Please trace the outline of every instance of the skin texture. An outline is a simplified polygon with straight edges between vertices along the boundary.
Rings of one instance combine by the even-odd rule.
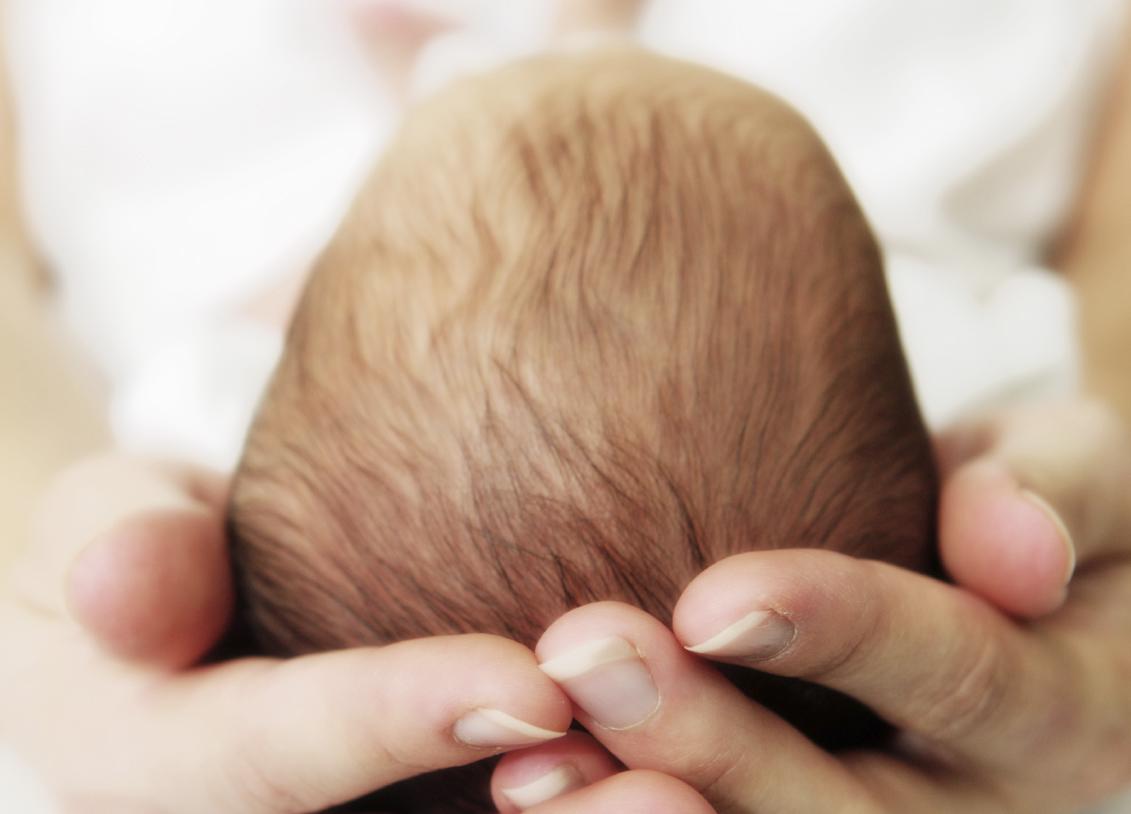
[[[131,670],[146,669],[148,653],[135,653],[135,662],[127,665],[104,654],[102,648],[121,649],[111,630],[86,626],[82,618],[68,621],[26,608],[9,588],[0,601],[0,636],[13,653],[28,654],[43,649],[39,633],[52,629],[51,659],[43,662],[41,672],[29,669],[21,675],[6,670],[0,673],[0,700],[18,696],[23,703],[56,709],[59,697],[71,697],[69,711],[76,720],[105,721],[93,714],[109,697],[130,696],[134,689],[126,677]],[[1076,539],[1080,549],[1091,547],[1095,554],[1081,557],[1071,592],[1087,599],[1089,609],[1075,613],[1079,633],[1064,629],[1065,641],[1083,646],[1092,636],[1113,630],[1127,638],[1118,621],[1128,586],[1121,576],[1129,530],[1124,525],[1122,533],[1113,527],[1105,534]],[[1016,600],[1022,587],[1054,604],[1065,591],[1062,584],[1020,567],[1018,573],[978,572],[978,564],[998,550],[1009,560],[1019,561],[1011,552],[1033,548],[1042,558],[1050,556],[1048,539],[973,539],[943,534],[943,552],[953,564],[964,560],[969,568],[953,566],[958,583],[973,579],[971,588]],[[554,814],[620,814],[634,805],[651,812],[673,799],[685,806],[678,811],[710,811],[689,787],[672,778],[649,772],[638,771],[619,774],[613,780],[593,786],[584,797],[564,798],[537,810]],[[202,771],[193,779],[198,791],[229,795],[247,805],[236,810],[291,811],[298,777],[262,774],[273,765],[254,757],[254,748],[240,753],[237,770],[211,763],[211,771]],[[1043,474],[1035,464],[1026,471],[1026,477],[1065,472],[1064,494],[1068,500],[1091,504],[1096,517],[1116,522],[1111,488],[1092,493],[1099,481],[1115,485],[1118,480],[1103,474],[1110,460],[1107,455],[1084,470],[1063,468],[1058,461],[1042,461]],[[1083,666],[1083,678],[1064,687],[1059,701],[1077,704],[1089,693],[1099,702],[1117,709],[1126,707],[1126,683],[1112,686],[1112,675],[1122,650],[1095,650]],[[44,472],[91,442],[82,440],[63,455],[49,451],[66,419],[57,413],[43,430],[44,457],[33,446],[24,458],[8,453],[17,448],[3,442],[3,464],[11,467],[13,488],[31,490],[30,479],[43,477],[32,473]],[[133,748],[149,751],[171,749],[182,757],[188,720],[198,718],[210,722],[222,719],[228,727],[234,705],[224,702],[224,693],[201,694],[184,706],[180,728],[168,727],[155,733],[177,742],[167,745],[159,738]],[[62,608],[66,594],[64,574],[76,552],[87,544],[85,537],[65,540],[53,566],[40,569],[40,586],[33,591],[34,605],[49,604]],[[1118,228],[1119,218],[1098,204],[1088,210],[1083,219],[1116,224],[1097,232],[1113,237],[1111,244],[1097,243],[1089,254],[1097,278],[1123,280],[1130,264],[1113,262],[1104,245],[1114,246],[1127,230]],[[74,750],[75,730],[22,732],[8,725],[16,705],[0,703],[0,716],[4,721],[5,736],[16,746],[28,748],[33,739],[52,751]],[[0,326],[14,326],[6,311],[25,303],[29,325],[36,325],[17,343],[3,342],[0,347],[31,348],[50,333],[43,328],[42,304],[33,296],[22,299],[0,295]],[[82,777],[98,777],[103,767],[102,760],[111,756],[86,749],[82,757],[52,776],[58,788],[80,794],[84,788]],[[170,590],[158,607],[123,600],[118,630],[144,624],[146,615],[180,612],[179,581],[171,581]],[[353,786],[329,757],[301,782],[321,787],[327,796],[341,796]],[[960,773],[939,773],[934,790],[940,794],[951,787],[955,794],[971,785],[971,778],[981,774],[976,766],[965,777]],[[215,558],[190,559],[185,567],[196,569],[202,582],[228,580],[227,571],[218,570]],[[151,811],[151,807],[125,804],[120,797],[100,806],[88,799],[73,809],[88,812]],[[1095,762],[1101,767],[1126,763],[1126,753],[1109,746],[1101,750],[1088,747],[1087,756],[1103,758]],[[1,519],[22,530],[27,498],[15,497]],[[50,401],[36,401],[26,386],[29,380],[21,378],[26,387],[18,393],[28,399],[27,419],[45,415],[42,406]],[[1126,202],[1131,196],[1131,186],[1112,178],[1110,203]],[[948,619],[947,635],[955,639],[967,636],[973,631],[960,625],[968,619],[956,616]],[[934,646],[920,657],[940,669],[948,668],[947,654]],[[1,425],[14,428],[24,444],[32,442],[38,422]],[[1007,801],[990,799],[975,807],[950,810],[1010,811]],[[1126,392],[1129,380],[1122,365],[1112,365],[1111,381]],[[960,515],[964,509],[964,492],[956,491],[944,515]],[[6,532],[0,544],[14,550],[25,545],[25,535]],[[1112,154],[1131,155],[1131,139],[1110,140]],[[79,418],[76,438],[90,438],[83,426],[94,427],[93,436],[98,437],[98,421]],[[497,776],[522,769],[523,763],[509,760],[500,765]],[[883,637],[897,637],[909,622],[896,619]],[[681,748],[692,752],[706,745],[679,741],[677,733],[666,733]],[[1064,431],[1058,418],[1041,425],[1048,436]],[[310,679],[301,689],[306,696],[323,691],[324,685]],[[893,793],[916,785],[894,778],[890,782]],[[115,570],[112,557],[106,572],[107,588],[113,588]],[[830,641],[849,631],[834,624],[827,633]],[[146,477],[158,483],[167,479],[160,469],[150,470]],[[993,505],[1014,505],[1011,494],[999,494]],[[7,360],[0,360],[0,370],[6,380],[14,376]],[[279,737],[301,739],[305,733],[296,727]],[[167,643],[154,643],[159,665]],[[523,760],[538,761],[540,751],[522,753]],[[999,424],[1003,432],[1008,432],[1012,419],[1006,416]],[[874,670],[884,670],[885,664],[877,651]],[[206,550],[211,545],[206,535],[195,544]],[[32,551],[26,561],[43,561],[44,557]],[[173,627],[168,635],[174,637],[187,632]],[[976,688],[969,689],[968,698],[978,699]],[[102,542],[113,550],[112,534]],[[64,682],[56,679],[60,671],[67,671]],[[70,512],[70,503],[62,504],[59,511]],[[366,672],[361,668],[353,676],[360,679]],[[5,490],[5,497],[23,493]],[[75,664],[84,667],[82,673],[75,673]],[[39,365],[40,370],[56,369],[49,365]],[[354,713],[366,709],[360,701]],[[1111,356],[1122,361],[1121,350]],[[128,512],[120,518],[125,523],[130,517]],[[119,747],[129,747],[125,737]],[[865,635],[861,648],[870,641]],[[74,404],[66,399],[55,403]],[[1112,304],[1127,300],[1111,299]],[[215,728],[207,740],[212,742]]]
[[[14,581],[0,602],[0,627],[5,645],[24,656],[0,664],[0,714],[6,742],[37,769],[70,810],[193,812],[296,812],[318,810],[420,772],[467,763],[501,751],[487,746],[467,746],[454,739],[453,726],[466,712],[494,708],[544,729],[563,732],[569,721],[569,702],[537,668],[531,652],[511,641],[480,635],[431,639],[281,662],[243,658],[186,670],[214,644],[229,621],[231,580],[220,520],[221,484],[205,473],[114,457],[87,461],[63,476],[45,500],[32,547],[13,573]]]
[[[1,82],[0,166],[0,378],[19,383],[0,399],[0,551],[0,640],[14,655],[0,666],[0,730],[5,741],[42,773],[69,812],[218,811],[304,811],[330,805],[410,774],[474,760],[494,750],[453,745],[448,719],[466,704],[488,702],[547,726],[563,727],[568,703],[535,668],[530,651],[488,636],[437,640],[388,652],[365,651],[300,662],[296,670],[259,659],[206,668],[193,666],[229,623],[231,583],[219,512],[224,485],[213,476],[161,464],[105,458],[78,464],[56,484],[30,534],[29,509],[61,466],[108,442],[98,399],[48,317],[49,292],[22,231],[15,182],[15,142],[6,83]],[[285,291],[253,312],[269,321],[285,321],[293,293]],[[484,698],[472,699],[438,677],[481,675]],[[402,718],[373,720],[383,698],[398,702]],[[310,697],[337,699],[317,707],[306,706]],[[200,761],[186,767],[184,754],[197,754]]]
[[[1125,597],[1131,589],[1131,443],[1112,411],[1087,403],[1016,412],[959,433],[981,439],[966,448],[970,457],[952,459],[941,518],[941,549],[955,576],[1006,603],[1025,604],[1040,615],[1024,627],[966,591],[877,563],[860,562],[828,552],[786,551],[739,555],[710,568],[688,587],[675,611],[674,635],[634,609],[610,604],[587,606],[552,625],[536,649],[541,660],[592,637],[619,635],[631,641],[644,656],[663,697],[671,701],[637,729],[615,732],[591,725],[593,737],[631,769],[644,768],[671,774],[700,791],[719,812],[797,812],[819,810],[874,812],[1071,812],[1100,801],[1131,780],[1131,712],[1124,696],[1131,672]],[[759,718],[681,647],[701,642],[719,629],[720,621],[768,605],[788,617],[798,630],[787,650],[768,660],[727,660],[780,675],[804,677],[848,693],[877,709],[906,733],[888,752],[854,752],[836,761],[777,731],[777,723]],[[1019,486],[1032,485],[1060,517],[1039,523]],[[1064,567],[1066,551],[1060,523],[1075,541],[1076,574],[1066,591]],[[682,721],[709,717],[749,720],[749,726],[691,728]],[[504,760],[498,773],[519,773],[540,755],[538,749]],[[1054,436],[1086,439],[1076,459],[1049,440]],[[805,784],[781,784],[784,766],[809,778]],[[979,514],[999,518],[979,528],[966,519]],[[1007,571],[983,571],[992,562],[1012,563]],[[1022,544],[1033,554],[1028,559],[1015,556]],[[1032,593],[1022,603],[1018,585]],[[987,469],[1001,480],[983,481]],[[1026,528],[1024,541],[1012,534]],[[970,490],[971,478],[984,488]]]
[[[680,703],[649,718],[647,734],[593,730],[602,743],[635,771],[617,774],[596,742],[576,734],[566,744],[525,750],[505,759],[496,772],[496,788],[511,787],[557,765],[564,754],[590,785],[533,811],[611,813],[679,803],[678,811],[737,811],[809,811],[823,788],[843,791],[841,811],[1070,812],[1131,780],[1131,756],[1125,707],[1127,619],[1122,600],[1131,586],[1126,550],[1131,531],[1126,505],[1131,458],[1122,429],[1095,405],[1003,416],[979,433],[986,443],[950,473],[948,493],[970,469],[1000,460],[1014,484],[983,497],[1004,514],[1031,506],[1015,487],[1057,472],[1059,491],[1043,495],[1059,512],[1077,542],[1078,566],[1064,607],[1023,628],[971,593],[901,571],[814,551],[758,552],[723,562],[692,583],[676,611],[676,636],[634,609],[610,604],[579,609],[553,625],[538,653],[599,633],[639,639],[648,658],[661,660],[655,676]],[[458,760],[448,740],[413,739],[411,721],[378,722],[365,714],[391,686],[344,694],[341,706],[309,707],[309,698],[335,686],[365,687],[362,678],[389,664],[378,650],[323,656],[292,666],[237,662],[185,673],[173,672],[160,634],[129,663],[105,653],[129,650],[118,637],[157,614],[184,621],[155,628],[176,639],[216,623],[210,612],[193,620],[178,586],[226,582],[223,558],[189,556],[181,565],[199,578],[173,581],[156,608],[145,594],[130,602],[127,555],[120,569],[104,565],[104,588],[124,591],[115,624],[58,615],[65,602],[64,577],[83,540],[76,526],[61,540],[40,539],[23,573],[38,576],[3,601],[0,628],[17,653],[41,652],[37,661],[0,671],[0,715],[10,741],[29,757],[49,755],[39,766],[85,812],[100,802],[117,810],[178,803],[190,810],[281,812],[314,809],[409,771]],[[715,627],[702,596],[765,597],[772,595],[799,627],[793,647],[758,669],[826,681],[874,704],[919,732],[900,754],[859,754],[840,763],[814,751],[742,697],[728,697],[726,684],[681,649]],[[99,544],[113,551],[120,527],[133,529],[130,549],[154,509],[154,492],[207,509],[198,487],[161,469],[142,467],[131,487],[119,482],[114,521]],[[468,672],[476,654],[496,685],[499,657],[530,666],[529,656],[493,639],[470,637],[467,646],[441,639],[437,650],[400,651],[395,671],[414,676]],[[531,686],[533,709],[507,708],[545,726],[560,726],[568,714],[545,702],[544,685],[523,669],[524,679],[507,681],[506,703],[520,703],[518,687]],[[1074,470],[1040,452],[1052,430],[1098,439],[1086,466]],[[954,526],[942,535],[943,557],[960,560],[976,549],[1010,549],[1018,541],[989,535],[977,540]],[[1043,568],[981,583],[1005,595],[1016,578],[1054,603],[1065,587]],[[1036,562],[1065,549],[1052,522],[1028,541]],[[755,728],[707,729],[679,725],[703,713],[759,722]],[[99,461],[73,482],[89,493],[112,481]],[[191,779],[172,772],[192,742],[202,745]],[[353,760],[359,744],[398,759],[395,767]],[[962,490],[944,508],[942,523],[969,510]],[[94,749],[74,732],[119,734]],[[430,710],[437,700],[407,693],[398,701]],[[216,544],[200,525],[193,545],[201,552]],[[53,515],[82,504],[64,491]],[[43,720],[67,720],[67,733],[43,730]],[[81,666],[84,693],[70,693],[71,678]],[[781,782],[782,772],[816,778],[804,784]],[[775,760],[778,772],[762,771],[754,757]],[[933,608],[930,614],[906,613],[906,606]],[[165,778],[160,789],[145,786],[153,775]],[[279,719],[278,710],[293,708],[297,715]],[[107,528],[105,514],[89,528]],[[85,578],[77,565],[70,584]],[[130,504],[130,492],[148,496]]]
[[[809,545],[925,570],[933,564],[936,481],[928,436],[914,400],[875,242],[834,162],[805,121],[780,101],[731,77],[634,50],[611,48],[523,62],[452,87],[410,116],[312,273],[233,479],[229,529],[248,622],[267,653],[288,655],[437,634],[490,631],[530,645],[559,614],[589,600],[622,599],[664,618],[682,589],[706,564],[741,550]]]

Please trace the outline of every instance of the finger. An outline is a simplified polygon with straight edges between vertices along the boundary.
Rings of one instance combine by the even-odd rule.
[[[558,798],[529,810],[534,814],[714,814],[714,809],[690,787],[664,774],[648,771],[632,771],[615,775],[593,785]]]
[[[134,515],[120,522],[80,554],[72,567],[67,586],[67,602],[72,617],[106,650],[120,658],[174,669],[195,663],[216,643],[229,623],[234,601],[228,550],[220,516],[210,509],[162,510]]]
[[[616,774],[621,770],[615,759],[589,735],[575,731],[558,740],[512,753],[504,757],[494,770],[491,785],[493,799],[502,814],[523,811]]]
[[[1016,476],[1021,486],[1050,503],[1075,541],[1079,560],[1083,562],[1112,555],[1126,556],[1131,552],[1131,438],[1117,414],[1106,405],[1097,401],[1082,401],[1066,405],[1016,413],[1002,426],[988,454],[1005,462]]]
[[[203,503],[182,481],[184,470],[168,470],[151,462],[114,454],[85,459],[63,471],[54,481],[41,500],[33,519],[31,533],[32,543],[19,567],[21,586],[35,593],[40,602],[56,612],[64,611],[63,592],[64,579],[77,555],[90,543],[124,519],[138,513],[168,510],[197,510]]]
[[[939,508],[940,555],[947,571],[955,581],[1008,613],[1025,618],[1037,618],[1058,609],[1066,599],[1076,557],[1073,543],[1062,523],[1047,504],[1021,488],[1016,478],[1002,462],[983,457],[959,469],[944,483]]]
[[[16,589],[25,602],[59,618],[72,617],[106,650],[124,657],[171,668],[194,662],[217,639],[228,622],[232,603],[232,582],[222,523],[225,480],[205,470],[179,465],[170,465],[118,455],[106,455],[75,464],[60,476],[44,498],[33,531],[33,544],[17,578]]]
[[[916,754],[914,747],[901,749],[901,756],[888,751],[865,750],[844,754],[843,760],[871,791],[880,804],[875,810],[887,812],[913,812],[917,814],[1002,814],[1006,812],[1044,813],[1074,811],[1072,804],[1060,799],[1043,787],[1038,791],[1030,781],[1021,790],[1014,785],[1001,784],[1000,779],[986,777],[966,766],[951,766],[929,754]]]
[[[556,680],[574,702],[576,719],[613,754],[629,767],[661,771],[689,784],[722,810],[770,812],[831,811],[860,792],[858,787],[841,765],[778,717],[757,705],[709,665],[685,652],[665,626],[640,609],[606,601],[569,612],[549,628],[535,649],[543,671]],[[805,775],[805,784],[781,783],[782,776]]]
[[[957,466],[944,489],[940,517],[940,544],[943,561],[956,581],[1008,611],[1031,617],[1053,610],[1064,599],[1064,587],[1076,561],[1085,567],[1094,561],[1131,554],[1131,442],[1115,413],[1095,402],[1078,403],[1013,412],[976,427],[955,431],[950,447],[965,447],[965,462]]]
[[[1054,650],[1048,649],[982,601],[960,589],[886,564],[864,561],[826,551],[789,550],[741,554],[714,565],[693,581],[677,604],[674,616],[675,634],[694,652],[780,675],[805,678],[849,694],[867,704],[895,725],[990,765],[1018,763],[1039,749],[1048,754],[1049,738],[1068,737],[1068,723],[1079,719],[1072,707],[1080,701],[1073,675]]]
[[[307,656],[282,662],[267,660],[234,662],[209,668],[160,697],[157,718],[167,711],[185,737],[157,770],[154,782],[163,784],[161,799],[168,799],[170,782],[185,796],[182,810],[276,814],[280,811],[321,810],[428,771],[469,763],[511,749],[542,743],[561,737],[571,721],[568,699],[539,671],[529,650],[499,637],[469,635],[423,639],[388,646]],[[208,774],[233,778],[227,797],[202,799],[197,779],[202,765]]]

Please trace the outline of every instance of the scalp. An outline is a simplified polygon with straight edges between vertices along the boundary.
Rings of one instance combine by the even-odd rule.
[[[729,552],[810,544],[922,566],[929,551],[933,478],[929,452],[901,354],[874,239],[835,164],[806,122],[776,98],[724,75],[632,50],[538,59],[461,83],[414,112],[316,269],[288,337],[287,350],[257,417],[234,488],[232,523],[249,612],[264,640],[281,653],[485,629],[530,643],[550,620],[576,604],[604,598],[631,601],[666,619],[678,591],[695,572]]]

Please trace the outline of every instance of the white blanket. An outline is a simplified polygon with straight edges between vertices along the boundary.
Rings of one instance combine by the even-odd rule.
[[[31,227],[61,285],[61,306],[78,338],[107,373],[114,430],[126,446],[169,452],[225,467],[234,460],[258,393],[280,348],[278,336],[237,317],[242,302],[307,265],[333,229],[397,117],[330,0],[10,0],[9,41],[21,126],[24,190]],[[1071,296],[1062,281],[1042,267],[1043,251],[1061,223],[1072,198],[1122,26],[1123,0],[655,0],[642,26],[641,39],[651,47],[722,67],[775,90],[809,115],[840,161],[886,247],[890,282],[921,400],[935,425],[983,403],[1071,388],[1076,366]],[[472,21],[469,33],[449,35],[428,49],[417,70],[417,89],[431,88],[452,75],[539,47],[549,20],[544,4],[429,0]]]

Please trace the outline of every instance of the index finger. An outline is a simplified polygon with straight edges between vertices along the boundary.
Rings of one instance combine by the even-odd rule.
[[[262,659],[228,662],[191,675],[151,697],[158,705],[151,718],[171,726],[181,737],[153,742],[163,747],[149,770],[154,782],[162,785],[161,799],[170,799],[169,788],[176,789],[179,810],[275,814],[281,811],[320,811],[421,773],[467,764],[508,750],[552,741],[565,735],[570,721],[570,702],[539,669],[529,649],[499,637],[469,634],[407,641],[381,647],[313,654],[284,661]],[[226,798],[198,782],[203,765],[206,774],[233,779]],[[185,759],[186,744],[192,744],[191,759]]]
[[[1073,670],[1059,659],[1059,654],[970,594],[952,586],[895,567],[823,551],[783,550],[738,555],[709,568],[690,585],[673,612],[676,635],[695,653],[772,673],[814,681],[857,698],[895,725],[988,766],[1021,765],[1032,754],[1050,755],[1049,736],[1071,744],[1067,723],[1083,721],[1080,706],[1087,701]]]

